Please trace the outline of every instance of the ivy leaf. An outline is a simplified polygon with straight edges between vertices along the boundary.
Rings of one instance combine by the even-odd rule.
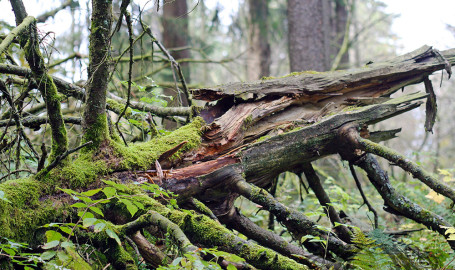
[[[113,187],[118,190],[125,191],[125,186],[124,186],[121,184],[119,184],[109,180],[102,180],[104,183]]]
[[[74,243],[73,243],[69,241],[64,241],[66,242],[62,242],[61,245],[62,248],[70,247],[74,247]]]
[[[59,245],[60,241],[59,240],[55,240],[50,242],[45,243],[42,247],[44,249],[50,249],[55,247]]]
[[[41,254],[41,259],[47,261],[51,259],[56,255],[56,251],[50,250],[52,251],[47,251]]]
[[[94,218],[94,214],[90,212],[85,212],[85,215],[84,212],[78,212],[78,216],[81,217],[82,217],[83,214],[84,218]]]
[[[94,228],[94,232],[97,232],[95,233],[103,231],[106,226],[107,225],[103,222],[98,222],[100,223],[95,224]]]
[[[60,230],[69,235],[73,236],[74,234],[74,233],[71,228],[64,226],[62,226],[58,228],[60,229]]]
[[[144,205],[141,203],[136,201],[132,201],[138,208],[142,210],[145,209]]]
[[[61,262],[65,263],[70,261],[71,257],[66,254],[66,252],[62,251],[58,251],[57,254],[58,258]]]
[[[106,229],[106,234],[111,238],[115,239],[118,244],[121,245],[121,242],[118,236],[115,232],[110,229]]]
[[[12,256],[16,255],[16,251],[13,249],[5,247],[2,247],[2,250],[9,255]]]

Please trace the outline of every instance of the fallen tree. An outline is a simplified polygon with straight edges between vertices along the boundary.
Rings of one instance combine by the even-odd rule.
[[[99,268],[109,265],[117,269],[137,269],[136,257],[140,257],[151,267],[169,264],[172,258],[151,239],[166,238],[182,254],[189,254],[190,260],[208,263],[216,256],[218,264],[225,268],[298,269],[340,267],[339,260],[349,261],[358,251],[353,238],[356,232],[345,226],[336,226],[333,231],[325,231],[302,213],[281,203],[267,191],[280,173],[288,171],[304,173],[320,204],[324,206],[334,226],[342,221],[311,165],[313,161],[335,154],[366,172],[371,182],[383,199],[385,211],[411,219],[448,238],[447,229],[453,226],[442,217],[425,209],[397,192],[374,156],[379,156],[399,166],[436,192],[454,201],[455,194],[453,189],[398,153],[377,143],[395,137],[399,130],[369,132],[367,127],[416,108],[426,101],[427,115],[425,130],[431,131],[436,115],[436,99],[428,75],[443,69],[450,73],[450,66],[455,63],[455,49],[440,52],[428,46],[386,62],[371,64],[359,69],[324,73],[314,72],[293,73],[280,78],[264,78],[258,82],[232,83],[212,88],[202,88],[191,91],[193,99],[210,102],[202,108],[168,109],[163,115],[188,115],[192,122],[167,135],[155,137],[146,142],[126,145],[108,122],[106,107],[122,116],[128,110],[129,100],[117,108],[107,101],[108,64],[105,60],[109,45],[110,28],[104,22],[112,20],[109,5],[94,0],[92,26],[89,77],[87,90],[47,75],[36,38],[35,20],[27,16],[21,1],[12,1],[18,25],[11,35],[18,36],[31,69],[2,66],[3,74],[31,75],[32,87],[39,87],[45,100],[52,130],[52,152],[47,166],[28,178],[10,180],[0,184],[0,231],[2,237],[27,243],[35,250],[46,250],[50,263],[71,268],[90,268],[87,261]],[[77,159],[70,162],[65,128],[58,98],[53,90],[77,99],[85,99],[86,106],[82,124],[84,130],[83,147]],[[258,226],[233,206],[240,195],[273,215],[296,240],[296,244],[289,243],[279,235]],[[426,93],[414,93],[391,98],[391,94],[408,85],[424,82]],[[11,253],[1,253],[2,266],[11,268],[28,260]],[[10,122],[21,130],[31,121],[16,114],[11,100]],[[93,254],[106,253],[96,260],[92,257],[82,258],[75,250],[89,243],[95,250]],[[6,37],[0,46],[1,52],[10,45],[13,39]],[[322,239],[316,242],[299,240],[308,235]],[[0,89],[6,98],[10,93],[3,81]],[[236,234],[234,230],[254,241],[248,241]],[[451,248],[455,248],[453,241],[447,241]],[[145,107],[132,103],[139,110]]]

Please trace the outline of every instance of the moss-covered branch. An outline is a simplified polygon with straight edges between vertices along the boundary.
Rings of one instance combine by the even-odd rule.
[[[411,201],[406,197],[398,193],[391,184],[387,174],[380,166],[376,160],[371,154],[360,151],[362,143],[368,142],[368,146],[372,143],[360,138],[355,125],[350,124],[340,128],[338,135],[340,139],[339,150],[342,157],[357,166],[361,168],[366,172],[369,179],[383,199],[386,207],[385,210],[395,214],[402,215],[428,227],[431,230],[438,232],[446,238],[446,227],[452,226],[440,216],[433,213],[423,208],[419,205]],[[448,241],[452,248],[455,249],[455,243]]]
[[[179,227],[168,219],[164,217],[160,214],[154,211],[150,210],[145,214],[133,221],[117,227],[120,232],[127,234],[134,234],[139,230],[145,228],[149,226],[156,226],[165,233],[169,233],[177,244],[180,249],[183,253],[189,253],[197,251],[197,247],[192,244],[187,237]]]
[[[15,28],[4,38],[0,45],[0,55],[2,55],[9,47],[14,41],[20,35],[25,31],[27,30],[29,25],[30,25],[34,22],[34,18],[30,16],[28,17],[27,17]]]
[[[418,165],[404,156],[392,149],[382,145],[378,144],[366,139],[357,136],[356,139],[360,149],[384,158],[408,172],[411,173],[414,178],[418,179],[432,189],[438,193],[443,195],[455,202],[455,190],[446,184],[433,177],[430,173],[426,172],[423,168]]]
[[[68,146],[67,136],[60,105],[60,100],[61,98],[57,92],[57,88],[51,76],[47,74],[44,60],[39,47],[39,40],[35,19],[29,25],[27,34],[22,33],[20,37],[20,44],[24,51],[26,59],[29,65],[35,80],[44,86],[39,89],[45,101],[52,132],[52,148],[50,156],[51,161],[55,159],[55,157],[66,151]],[[26,18],[27,14],[21,0],[15,0],[11,2],[16,18],[16,24],[20,25]]]

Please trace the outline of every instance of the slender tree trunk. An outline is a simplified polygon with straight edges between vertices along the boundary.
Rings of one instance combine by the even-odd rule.
[[[176,61],[177,60],[191,57],[190,52],[188,48],[189,44],[188,17],[188,8],[186,0],[165,0],[163,7],[163,15],[162,19],[163,33],[163,45],[169,49],[177,49],[170,52]],[[172,96],[173,100],[169,102],[169,106],[176,106],[180,105],[187,106],[188,102],[183,94],[184,93],[178,93],[176,89],[168,88],[164,88],[164,94],[168,96]],[[190,82],[190,74],[189,63],[181,63],[180,65],[187,84]],[[177,125],[176,123],[165,119],[163,123],[166,129],[175,129]],[[171,75],[164,79],[168,81],[175,81],[175,77]]]
[[[255,80],[270,75],[270,45],[268,41],[268,33],[269,29],[268,22],[268,0],[248,0],[249,16],[249,23],[250,23],[248,31],[249,44],[247,64],[247,72],[248,80]]]
[[[336,43],[335,49],[333,55],[334,57],[338,53],[342,46],[347,24],[348,17],[348,13],[347,9],[346,0],[335,0],[335,21],[334,19],[335,26],[335,45]],[[340,69],[346,69],[349,64],[349,55],[347,50],[343,55],[341,59],[340,63],[338,67]]]
[[[112,1],[93,0],[92,5],[91,28],[89,52],[89,58],[90,62],[88,70],[88,76],[86,100],[86,106],[84,111],[83,124],[84,134],[83,141],[93,141],[91,148],[97,148],[102,141],[107,138],[108,134],[106,111],[106,97],[109,74],[110,48],[110,40],[112,21]]]
[[[288,30],[290,65],[291,71],[313,70],[318,71],[324,71],[329,69],[330,58],[329,45],[329,38],[330,34],[328,13],[330,9],[329,1],[325,0],[288,0],[287,12],[288,20]]]
[[[188,15],[188,8],[186,0],[165,0],[163,7],[163,16],[162,20],[163,32],[163,45],[169,49],[176,48],[171,53],[175,60],[192,57],[188,48],[189,44]],[[188,63],[180,63],[181,67],[187,83],[190,83],[190,71]],[[187,102],[182,94],[181,98],[184,105],[187,105]],[[172,92],[173,96],[177,96],[175,92]]]

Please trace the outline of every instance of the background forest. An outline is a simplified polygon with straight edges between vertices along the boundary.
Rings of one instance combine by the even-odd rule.
[[[110,43],[114,69],[109,75],[108,96],[109,122],[118,129],[123,141],[129,143],[149,141],[154,136],[165,135],[184,125],[188,111],[170,116],[158,109],[204,103],[186,98],[179,72],[184,76],[187,87],[192,89],[234,82],[252,81],[301,71],[316,72],[356,68],[395,57],[400,51],[400,37],[391,30],[394,20],[400,15],[387,12],[386,4],[377,0],[327,0],[317,1],[295,0],[183,1],[135,1],[127,8],[131,15],[131,29],[123,22]],[[369,234],[370,240],[362,239],[362,233],[357,234],[364,251],[351,261],[351,266],[363,269],[430,269],[454,269],[453,252],[441,236],[410,220],[384,211],[381,197],[367,184],[365,175],[358,173],[369,201],[378,213],[380,229]],[[453,187],[455,180],[455,114],[454,81],[446,79],[446,74],[437,73],[431,77],[437,95],[438,113],[432,132],[425,132],[425,106],[374,126],[372,130],[402,128],[397,138],[383,143],[428,169],[437,178]],[[51,151],[51,135],[44,103],[39,93],[23,77],[2,75],[0,77],[9,84],[17,112],[22,118],[26,140],[11,122],[13,117],[7,98],[1,98],[0,117],[0,182],[30,176],[51,163],[45,158]],[[87,82],[89,32],[91,8],[89,1],[30,1],[24,1],[30,15],[37,17],[41,49],[49,73],[84,88]],[[328,157],[313,164],[336,209],[351,214],[347,223],[361,229],[372,227],[375,218],[363,201],[350,172],[349,165],[338,158]],[[331,228],[330,221],[302,173],[285,172],[279,175],[269,192],[286,205],[302,211],[311,219]],[[455,220],[450,200],[421,185],[407,173],[382,160],[394,186],[411,199],[444,217],[453,224]],[[83,105],[80,100],[67,98],[62,101],[62,111],[67,127],[69,150],[81,145]],[[247,200],[237,200],[236,204],[242,208],[242,212],[258,225],[275,232],[291,242],[291,235],[277,222],[257,205]],[[0,38],[4,39],[15,26],[13,14],[7,1],[1,1]],[[16,42],[0,59],[0,64],[21,65],[26,63],[25,56]],[[144,25],[148,26],[162,46],[142,40]],[[124,10],[121,1],[113,1],[115,23]],[[412,93],[424,89],[423,84],[404,88],[403,93]],[[130,69],[129,47],[134,49],[134,69]],[[447,24],[443,30],[455,34],[455,26]],[[179,68],[169,60],[170,56],[180,64]],[[176,270],[183,266],[180,261],[174,265]],[[302,241],[323,241],[319,239],[302,239]],[[126,102],[132,107],[123,112]],[[415,49],[425,44],[413,44]],[[139,267],[147,267],[138,260]],[[400,90],[394,97],[402,95]]]

